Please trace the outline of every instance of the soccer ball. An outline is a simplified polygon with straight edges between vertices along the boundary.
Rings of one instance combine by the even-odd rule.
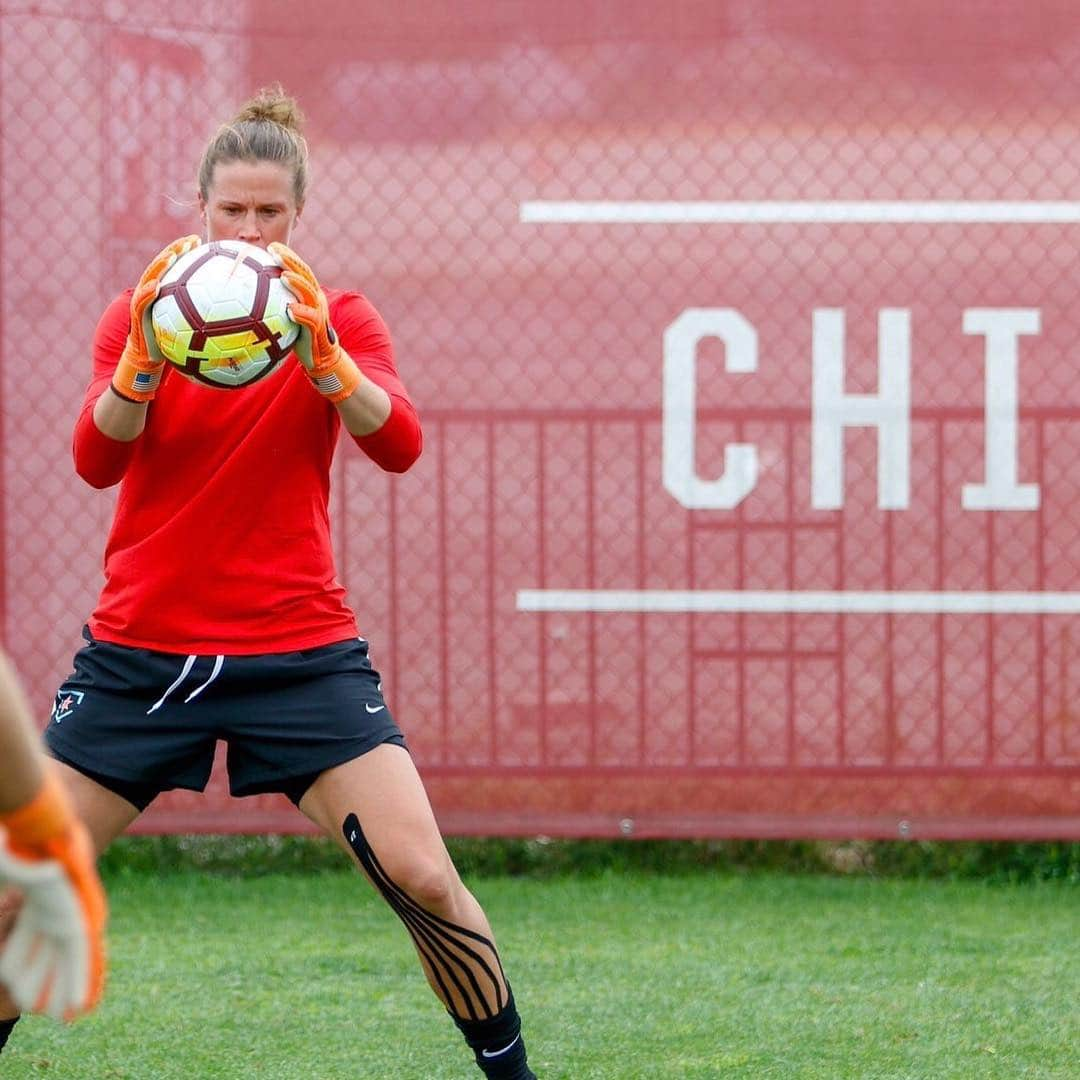
[[[210,386],[229,389],[243,388],[271,373],[289,352],[299,336],[300,328],[288,315],[287,305],[296,298],[281,280],[282,269],[269,252],[243,241],[223,240],[202,244],[178,259],[161,278],[159,292],[151,311],[153,332],[162,355],[186,375]]]

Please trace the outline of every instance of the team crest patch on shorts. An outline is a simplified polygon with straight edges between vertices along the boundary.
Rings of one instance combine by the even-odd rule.
[[[82,703],[84,696],[84,692],[75,690],[62,690],[57,693],[51,717],[54,722],[60,723],[72,714],[76,707]]]

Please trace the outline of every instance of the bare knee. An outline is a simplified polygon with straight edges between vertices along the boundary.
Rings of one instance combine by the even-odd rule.
[[[388,876],[393,883],[426,911],[448,917],[455,911],[462,886],[448,859],[420,856],[391,860],[389,866],[385,867]]]
[[[426,911],[453,922],[469,922],[476,903],[464,887],[445,848],[439,840],[419,839],[414,835],[383,836],[377,848],[370,846],[356,815],[350,813],[343,823],[344,838],[360,866],[385,899],[402,915],[401,905],[411,902]]]

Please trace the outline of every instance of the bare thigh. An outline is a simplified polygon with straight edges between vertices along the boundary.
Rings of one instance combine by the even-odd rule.
[[[382,874],[430,912],[493,941],[492,932],[482,908],[461,881],[446,848],[423,784],[408,751],[397,745],[383,744],[355,759],[326,771],[318,778],[300,802],[300,809],[359,864],[359,860],[343,833],[343,823],[350,813],[355,815]]]
[[[317,779],[299,803],[300,810],[348,852],[352,852],[342,830],[343,821],[351,812],[356,814],[369,844],[394,880],[425,875],[425,866],[433,872],[454,872],[424,787],[410,755],[403,747],[385,743],[357,758],[328,770]]]
[[[116,837],[120,835],[140,814],[140,810],[125,799],[64,763],[53,761],[52,765],[58,772],[72,798],[76,814],[86,825],[94,842],[96,852],[100,855]]]

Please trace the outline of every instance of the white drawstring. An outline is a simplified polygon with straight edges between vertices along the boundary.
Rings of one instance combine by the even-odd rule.
[[[168,688],[159,700],[152,705],[145,715],[149,715],[161,707],[172,692],[180,685],[190,672],[197,658],[197,655],[189,655],[186,659],[180,674],[172,684]]]
[[[207,680],[185,698],[185,703],[190,702],[217,678],[223,666],[224,660],[224,655],[217,655],[215,661],[211,675]]]
[[[190,673],[199,656],[192,654],[187,657],[179,675],[167,689],[158,701],[153,704],[147,711],[146,715],[153,713],[162,706],[173,691],[177,689]],[[186,697],[184,703],[190,702],[217,678],[223,667],[225,656],[217,655],[209,678]]]

